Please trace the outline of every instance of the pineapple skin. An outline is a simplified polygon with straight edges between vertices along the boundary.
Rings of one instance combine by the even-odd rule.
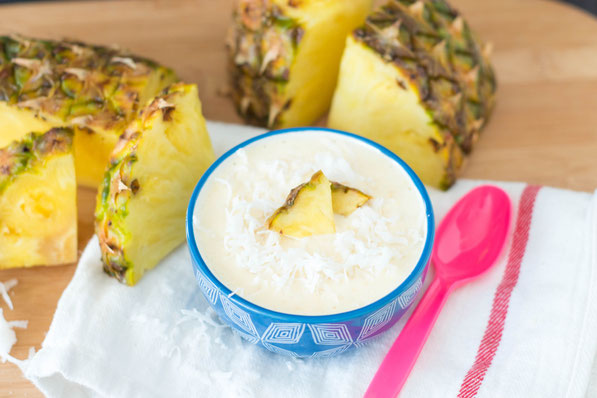
[[[340,74],[329,117],[329,126],[361,134],[387,147],[405,160],[426,184],[445,190],[452,185],[492,111],[495,101],[496,79],[488,58],[489,48],[482,45],[461,15],[443,0],[391,0],[368,16],[364,25],[356,29],[348,38],[340,69]]]
[[[73,148],[73,130],[66,128],[54,128],[44,133],[30,133],[0,150],[0,269],[41,265],[55,265],[75,262],[77,258],[77,222],[76,185]]]
[[[196,86],[178,83],[171,86],[147,105],[125,131],[112,153],[105,173],[103,182],[98,191],[95,226],[101,249],[104,271],[121,282],[131,286],[137,283],[146,270],[155,267],[163,257],[185,240],[184,221],[186,206],[196,183],[215,158],[202,113]]]
[[[238,0],[233,15],[233,23],[230,29],[227,44],[229,59],[229,72],[233,100],[240,115],[249,123],[270,128],[284,128],[312,124],[328,110],[337,79],[339,64],[346,35],[364,21],[366,14],[371,10],[371,0],[332,0],[328,1],[314,0]]]
[[[178,79],[173,71],[150,60],[133,55],[119,49],[85,44],[80,42],[43,40],[14,36],[0,36],[0,147],[32,131],[46,130],[52,127],[69,126],[75,131],[74,147],[78,183],[95,188],[100,182],[111,151],[121,134],[140,108],[164,88]]]

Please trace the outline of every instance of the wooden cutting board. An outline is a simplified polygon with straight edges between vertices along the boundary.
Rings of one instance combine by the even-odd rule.
[[[463,177],[521,181],[587,191],[597,188],[597,20],[581,11],[556,2],[535,0],[452,0],[453,4],[462,11],[483,39],[494,43],[494,61],[499,82],[497,108],[466,168]],[[228,98],[220,95],[226,83],[224,41],[232,0],[146,0],[142,1],[91,1],[0,6],[0,34],[11,33],[53,38],[69,37],[100,44],[118,44],[172,67],[187,81],[198,83],[206,118],[241,123]],[[17,357],[26,357],[29,347],[39,348],[49,327],[59,297],[73,275],[75,265],[56,267],[0,271],[0,282],[15,277],[20,282],[11,295],[16,310],[4,308],[6,319],[29,319],[29,329],[17,332],[18,342],[11,353]],[[21,374],[15,366],[0,363],[0,396],[43,396]],[[83,249],[93,231],[92,218],[96,192],[79,189],[79,249]]]

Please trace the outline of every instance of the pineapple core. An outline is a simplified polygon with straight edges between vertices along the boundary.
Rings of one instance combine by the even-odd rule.
[[[268,219],[266,223],[269,229],[278,232],[283,235],[298,238],[321,234],[335,233],[334,213],[347,216],[367,202],[371,197],[356,189],[348,187],[338,183],[329,181],[322,171],[318,171],[311,178],[309,182],[300,185],[291,190],[284,205],[275,211]]]
[[[77,227],[76,186],[73,150],[73,133],[71,129],[54,128],[44,134],[32,133],[0,149],[0,269],[41,265],[55,265],[75,262],[77,258]]]

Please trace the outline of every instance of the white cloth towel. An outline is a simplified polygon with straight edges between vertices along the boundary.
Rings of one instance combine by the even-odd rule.
[[[388,349],[404,324],[405,319],[369,345],[334,358],[315,360],[295,360],[276,355],[242,341],[221,323],[202,296],[195,281],[186,245],[182,245],[132,288],[120,284],[103,273],[97,239],[93,238],[83,254],[73,279],[60,299],[52,324],[41,349],[28,364],[26,375],[49,397],[108,397],[112,398],[191,397],[358,397],[362,395]],[[401,397],[541,397],[584,397],[587,392],[597,341],[596,201],[594,195],[548,188],[536,190],[521,183],[496,183],[509,193],[515,208],[510,241],[499,263],[482,277],[455,291],[449,298],[402,392]],[[218,154],[261,130],[210,122],[209,128]],[[461,181],[446,193],[429,190],[438,221],[463,194],[481,182]]]

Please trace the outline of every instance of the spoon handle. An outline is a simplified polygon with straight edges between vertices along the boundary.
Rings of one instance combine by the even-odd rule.
[[[450,291],[449,286],[439,279],[435,278],[387,354],[365,393],[365,398],[393,398],[397,396],[404,384],[426,341],[431,330]]]

